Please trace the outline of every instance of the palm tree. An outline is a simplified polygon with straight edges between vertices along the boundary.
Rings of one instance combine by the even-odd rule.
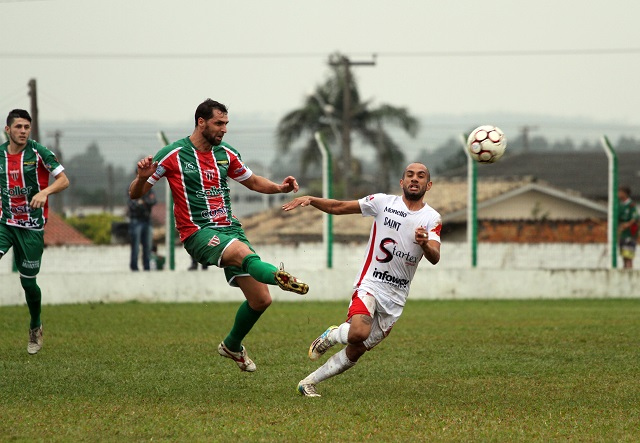
[[[403,166],[405,158],[401,148],[394,141],[385,128],[389,125],[399,127],[414,138],[419,126],[417,119],[410,115],[406,109],[384,104],[374,108],[371,101],[361,101],[357,85],[350,72],[349,63],[330,62],[331,72],[325,82],[316,87],[313,93],[306,97],[302,107],[286,114],[279,122],[277,132],[279,148],[282,153],[289,153],[294,142],[301,138],[305,138],[305,143],[302,148],[301,163],[303,174],[311,164],[319,164],[321,159],[314,137],[314,132],[320,132],[331,146],[340,146],[340,152],[337,157],[334,153],[336,177],[342,177],[343,197],[352,198],[351,186],[358,180],[358,162],[351,159],[351,132],[355,133],[364,144],[375,149],[378,162],[380,166],[377,181],[381,192],[387,192],[389,188],[389,174],[398,172]],[[338,54],[334,54],[329,60],[349,60]]]

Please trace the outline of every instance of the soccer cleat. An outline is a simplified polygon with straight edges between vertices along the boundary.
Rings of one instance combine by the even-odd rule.
[[[245,347],[243,346],[241,351],[237,352],[234,352],[230,350],[225,346],[224,342],[221,342],[218,347],[218,351],[221,356],[234,360],[242,372],[243,371],[248,372],[252,372],[256,371],[256,366],[254,362],[248,357]]]
[[[297,389],[300,394],[306,397],[321,397],[321,395],[317,393],[316,389],[316,385],[312,383],[308,383],[303,381],[299,382]]]
[[[39,327],[35,328],[29,330],[29,340],[27,348],[28,353],[32,355],[37,354],[41,349],[43,345],[43,327],[41,324]]]
[[[310,359],[314,361],[320,358],[330,347],[334,346],[337,342],[330,339],[330,332],[338,328],[338,326],[333,325],[326,330],[317,338],[313,341],[309,348],[308,354]]]
[[[280,288],[286,291],[291,291],[303,295],[307,293],[309,289],[309,285],[299,280],[284,270],[283,264],[281,262],[280,268],[275,274],[275,278],[277,283]]]

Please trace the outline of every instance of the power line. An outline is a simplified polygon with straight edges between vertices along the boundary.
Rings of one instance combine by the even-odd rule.
[[[210,53],[206,54],[164,53],[68,53],[53,52],[23,53],[0,52],[0,58],[29,59],[102,59],[106,60],[113,59],[239,59],[294,59],[327,57],[327,53],[313,52],[251,53]],[[551,56],[583,56],[606,55],[631,55],[640,54],[640,48],[589,48],[585,49],[551,49],[529,50],[476,50],[454,51],[414,51],[351,53],[346,55],[357,57],[367,56],[397,58],[431,58],[454,57],[528,57]]]

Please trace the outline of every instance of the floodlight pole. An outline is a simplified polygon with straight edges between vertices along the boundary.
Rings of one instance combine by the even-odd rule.
[[[610,265],[612,269],[617,268],[618,223],[618,208],[619,204],[617,196],[618,184],[619,180],[618,173],[618,160],[617,155],[608,138],[604,135],[601,139],[601,143],[608,159],[608,207],[607,234]]]
[[[468,186],[467,207],[467,241],[469,246],[470,260],[470,264],[472,268],[477,268],[477,227],[478,223],[477,216],[477,164],[472,158],[466,146],[466,137],[462,134],[460,137],[462,148],[467,158],[467,182]]]
[[[165,198],[166,203],[165,232],[165,246],[167,253],[168,267],[171,271],[175,270],[175,222],[173,208],[174,203],[170,189],[167,183]],[[158,136],[163,148],[169,144],[168,139],[163,131],[159,131]]]
[[[331,153],[324,141],[320,132],[316,130],[314,137],[321,152],[322,157],[323,187],[323,198],[332,198],[332,160]],[[326,254],[326,265],[328,269],[332,269],[333,245],[333,231],[332,214],[324,213],[323,211],[323,242],[325,246]]]

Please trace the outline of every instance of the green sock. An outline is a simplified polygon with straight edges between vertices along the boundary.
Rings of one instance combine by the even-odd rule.
[[[275,273],[278,269],[274,265],[261,261],[260,257],[256,254],[248,254],[243,260],[242,265],[242,269],[247,272],[256,280],[263,283],[276,286]]]
[[[20,280],[25,293],[25,297],[30,314],[30,327],[31,329],[39,327],[41,324],[41,290],[37,284],[35,278],[25,278],[21,277]]]
[[[234,352],[239,352],[242,348],[242,341],[246,335],[247,335],[263,313],[265,311],[256,311],[250,307],[247,301],[244,301],[240,306],[236,314],[234,325],[228,335],[224,340],[225,346],[230,350]]]

